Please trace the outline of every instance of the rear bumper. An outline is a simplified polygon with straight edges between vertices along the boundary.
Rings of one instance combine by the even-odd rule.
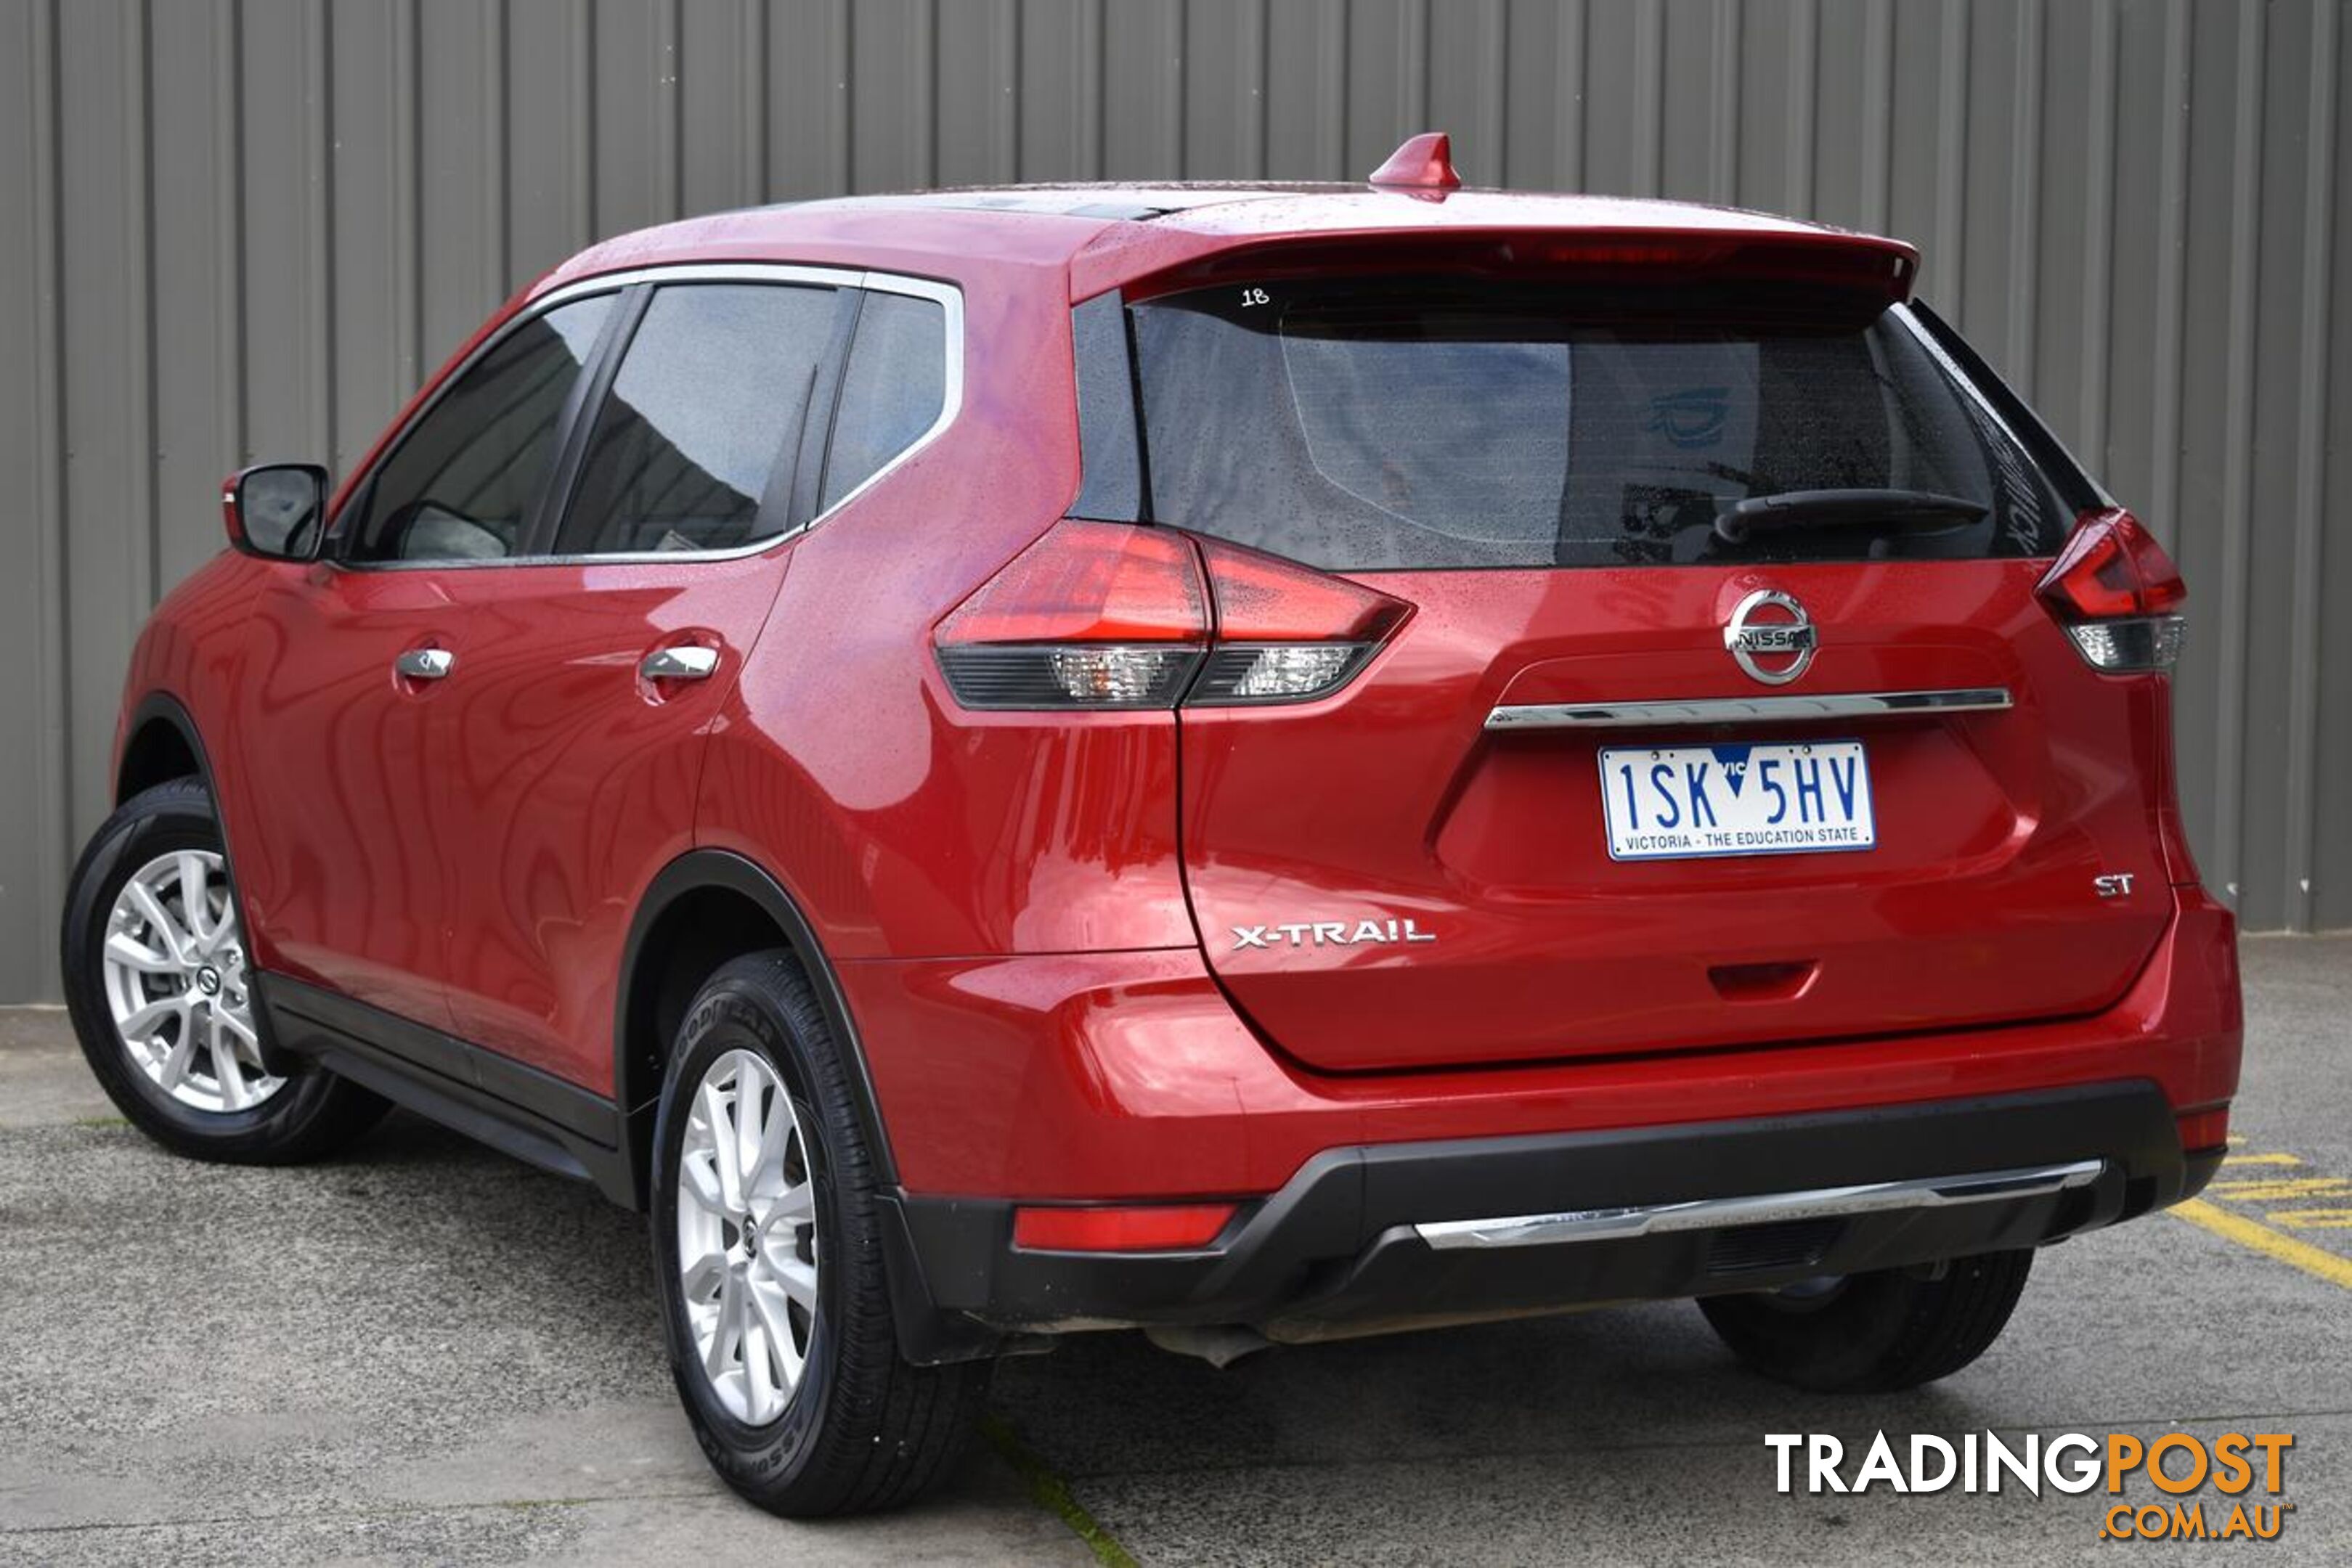
[[[893,1205],[902,1328],[937,1338],[940,1318],[987,1336],[1138,1324],[1246,1324],[1274,1339],[1296,1341],[1618,1301],[1689,1297],[2042,1244],[2180,1201],[2210,1179],[2221,1151],[2183,1151],[2170,1102],[2149,1082],[2123,1082],[1920,1105],[1606,1132],[1349,1147],[1319,1154],[1270,1197],[1245,1207],[1212,1247],[1177,1253],[1097,1254],[1027,1250],[1013,1245],[1013,1202],[901,1197]]]
[[[1305,1072],[1255,1039],[1191,950],[840,965],[902,1186],[890,1204],[891,1273],[908,1351],[929,1360],[982,1354],[1006,1333],[1112,1323],[1252,1323],[1289,1337],[1619,1300],[1690,1295],[2043,1242],[2176,1201],[2203,1184],[2219,1152],[2182,1151],[2178,1117],[2226,1107],[2236,1089],[2242,1030],[2231,918],[2194,888],[2181,888],[2173,925],[2124,998],[2099,1016],[1997,1029],[1467,1071],[1340,1076]],[[2096,1178],[2052,1194],[1852,1215],[1806,1233],[1754,1224],[1516,1249],[1433,1248],[1413,1227],[1978,1175],[2097,1160]],[[1238,1199],[1237,1219],[1210,1249],[1145,1256],[1035,1252],[1012,1247],[1012,1211],[1020,1203]]]

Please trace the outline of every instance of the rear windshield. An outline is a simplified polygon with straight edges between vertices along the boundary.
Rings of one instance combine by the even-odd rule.
[[[1316,565],[1343,570],[2039,556],[2056,550],[2071,518],[2029,457],[1892,311],[1714,305],[1679,296],[1519,290],[1380,280],[1195,291],[1139,305],[1132,312],[1153,517]],[[1798,493],[1810,500],[1754,528],[1717,520],[1740,501]],[[1876,508],[1860,491],[1898,492],[1969,505]]]

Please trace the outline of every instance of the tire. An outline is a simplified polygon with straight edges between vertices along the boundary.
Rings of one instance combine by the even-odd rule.
[[[200,779],[186,778],[157,785],[125,802],[99,828],[71,874],[61,933],[62,976],[69,1016],[90,1070],[124,1116],[152,1139],[183,1155],[216,1162],[265,1165],[298,1164],[341,1151],[390,1109],[382,1097],[317,1068],[278,1078],[259,1067],[262,1019],[245,988],[243,933],[213,801]],[[190,938],[185,880],[152,869],[192,859],[205,869],[204,888],[220,905],[198,922],[216,949]],[[164,902],[176,911],[176,937],[163,939],[153,924],[118,904],[135,877],[144,885],[162,877]],[[159,958],[190,956],[149,977],[108,961],[109,940],[117,936]],[[121,1015],[143,998],[161,1009],[152,1037]],[[176,993],[191,1005],[166,1005],[160,999]],[[211,1038],[215,1016],[221,1017],[220,1034]],[[236,1072],[235,1086],[220,1074]]]
[[[653,1249],[675,1382],[700,1447],[725,1483],[751,1502],[783,1517],[804,1518],[880,1511],[909,1502],[949,1471],[977,1423],[993,1366],[988,1362],[918,1368],[899,1357],[884,1270],[873,1164],[856,1116],[848,1067],[797,961],[776,950],[733,959],[710,977],[689,1008],[667,1066],[651,1168]],[[719,1162],[750,1113],[763,1156],[772,1142],[778,1174],[729,1185]],[[690,1139],[696,1151],[693,1175],[684,1167]]]
[[[1975,1361],[2000,1334],[2020,1298],[2034,1256],[2030,1249],[1962,1258],[1930,1270],[1896,1270],[1851,1276],[1817,1296],[1791,1292],[1727,1295],[1701,1299],[1699,1308],[1720,1338],[1750,1368],[1770,1379],[1811,1391],[1831,1393],[1886,1392],[1911,1388],[1950,1375]]]

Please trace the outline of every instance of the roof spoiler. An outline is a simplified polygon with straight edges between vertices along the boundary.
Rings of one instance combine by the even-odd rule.
[[[1848,296],[1876,309],[1909,298],[1918,257],[1909,246],[1872,236],[1813,231],[1688,232],[1637,227],[1622,228],[1371,230],[1255,238],[1195,255],[1146,276],[1118,280],[1129,302],[1217,284],[1422,270],[1502,281],[1557,278],[1564,282],[1633,285],[1707,282],[1791,287]]]

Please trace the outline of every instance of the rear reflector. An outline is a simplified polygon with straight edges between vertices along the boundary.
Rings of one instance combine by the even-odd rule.
[[[2224,1107],[2185,1114],[2177,1118],[2182,1150],[2192,1153],[2222,1147],[2227,1142],[2228,1109]]]
[[[2174,612],[2186,599],[2186,586],[2171,559],[2129,512],[2114,508],[2084,514],[2037,590],[2040,598],[2068,631],[2084,660],[2104,672],[2128,673],[2168,670],[2176,663],[2185,632],[2186,619]]]
[[[1015,559],[940,622],[934,636],[940,667],[958,702],[970,708],[1121,710],[1300,702],[1326,695],[1345,685],[1410,612],[1409,606],[1381,592],[1276,558],[1151,526],[1064,520]]]
[[[1237,1205],[1226,1203],[1109,1207],[1024,1207],[1015,1210],[1014,1245],[1030,1249],[1076,1251],[1146,1251],[1198,1249],[1213,1243],[1236,1212]]]

